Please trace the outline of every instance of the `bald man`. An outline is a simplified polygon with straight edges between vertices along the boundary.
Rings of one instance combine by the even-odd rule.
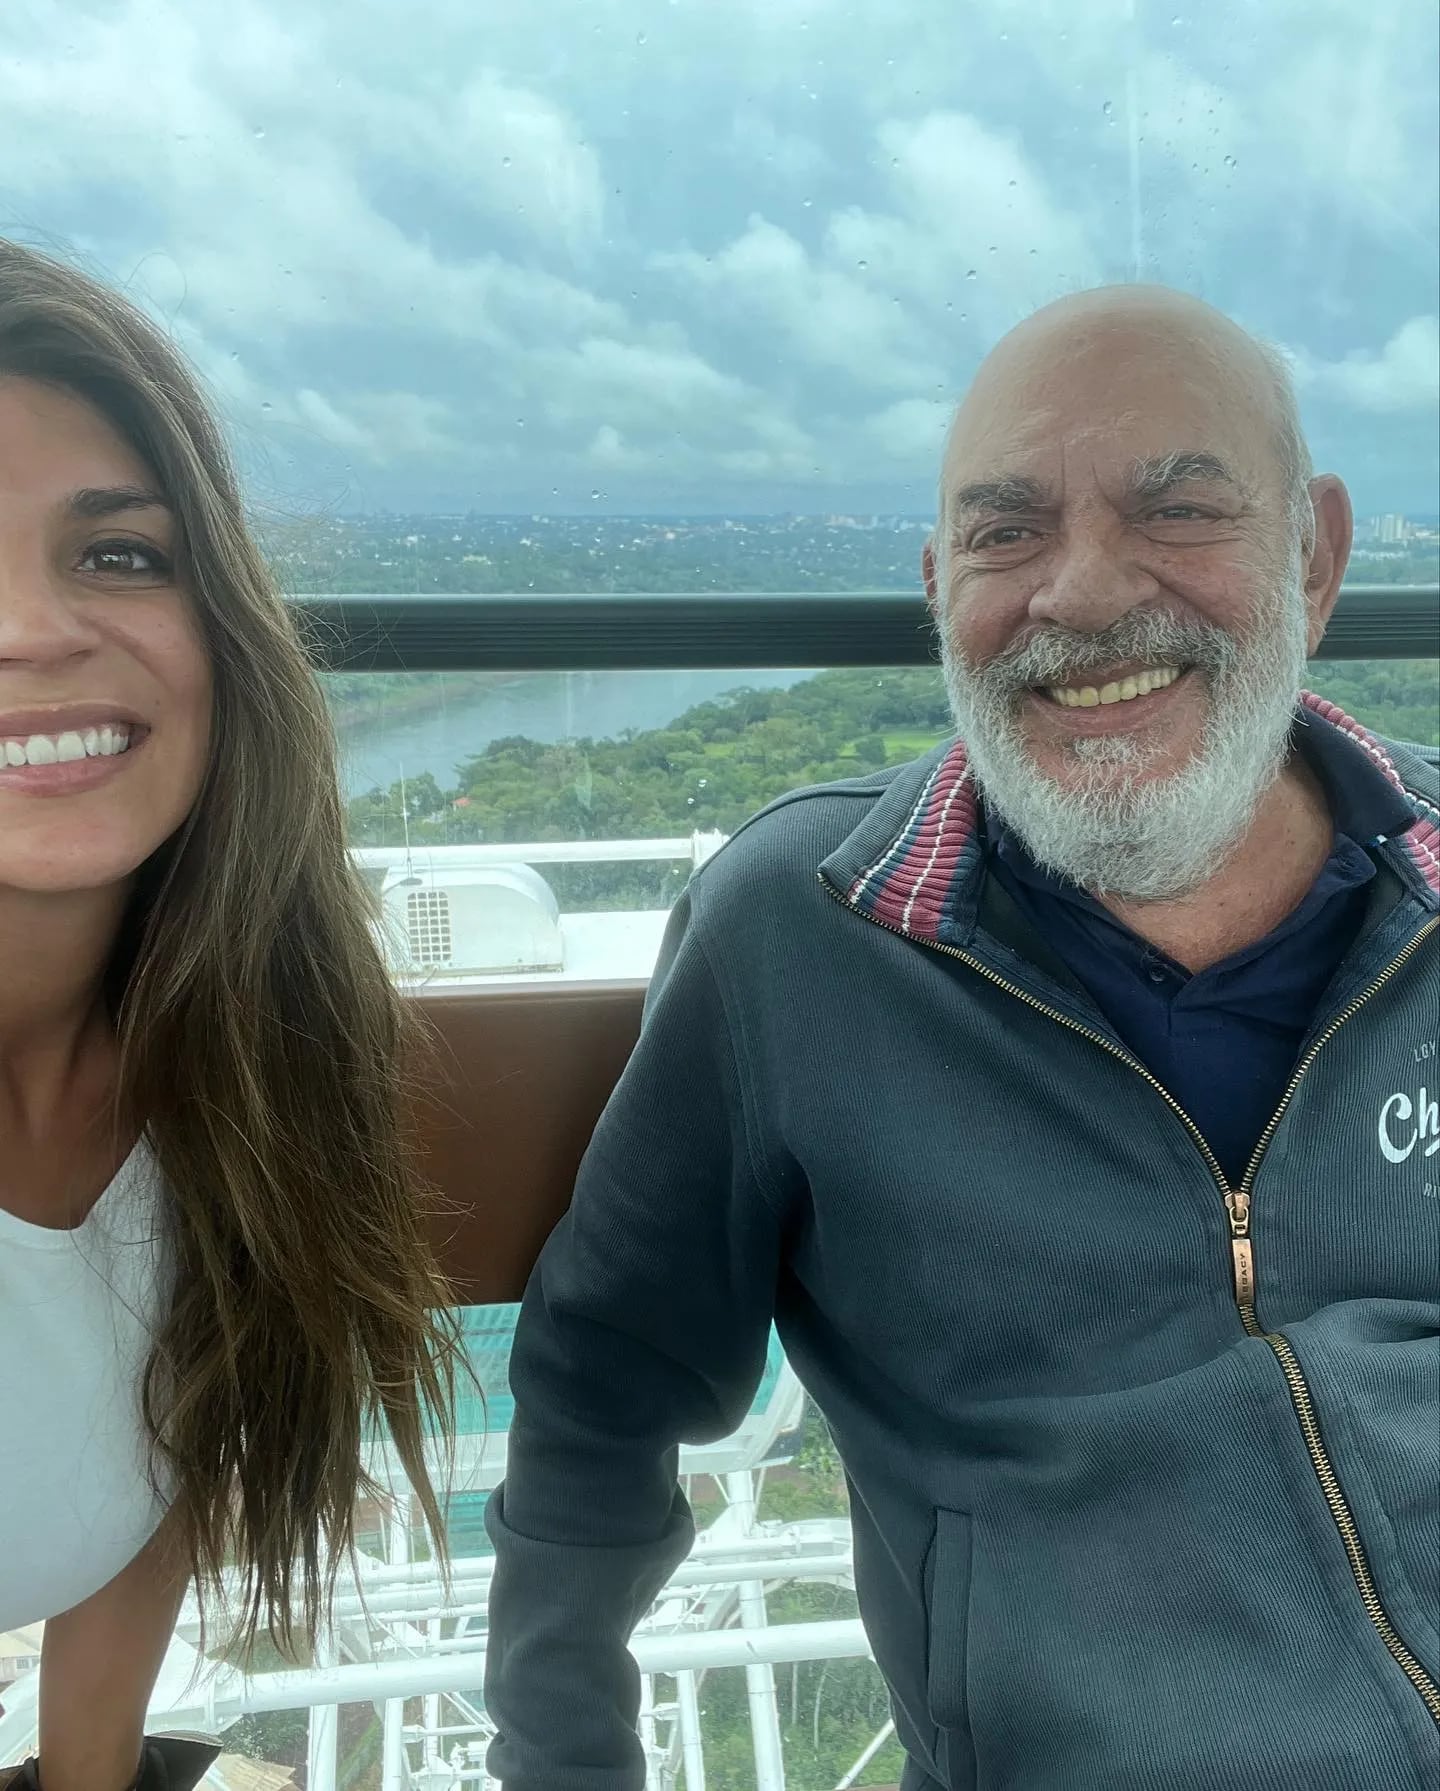
[[[1433,1066],[1440,1006],[1440,779],[1435,752],[1383,741],[1301,686],[1345,573],[1352,518],[1342,482],[1312,475],[1284,363],[1207,306],[1163,290],[1086,293],[1039,312],[994,349],[960,408],[946,454],[937,527],[923,560],[959,736],[914,765],[781,798],[748,824],[694,879],[673,917],[636,1052],[586,1154],[572,1206],[536,1266],[516,1336],[508,1474],[487,1515],[496,1551],[485,1699],[499,1728],[488,1766],[508,1791],[643,1791],[637,1675],[626,1640],[694,1538],[675,1450],[733,1430],[757,1388],[771,1322],[831,1426],[850,1481],[859,1610],[891,1693],[907,1791],[1427,1791],[1440,1787],[1440,1131]]]

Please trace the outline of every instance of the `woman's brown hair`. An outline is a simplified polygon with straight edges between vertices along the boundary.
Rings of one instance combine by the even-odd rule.
[[[226,1568],[240,1568],[235,1626],[247,1647],[263,1626],[286,1652],[320,1620],[339,1564],[353,1548],[357,1498],[375,1489],[363,1461],[382,1417],[443,1559],[444,1523],[424,1444],[449,1435],[458,1349],[444,1284],[424,1236],[423,1199],[407,1138],[401,1071],[415,1062],[419,1035],[382,962],[366,891],[346,851],[333,728],[298,632],[246,524],[238,483],[220,429],[184,359],[136,307],[85,274],[23,247],[0,240],[0,374],[40,380],[88,401],[149,466],[176,516],[178,574],[196,613],[213,671],[214,706],[208,768],[189,819],[141,869],[110,966],[108,993],[119,1044],[118,1110],[143,1124],[164,1176],[174,1218],[175,1292],[146,1370],[142,1399],[159,1471],[175,1485],[175,1534],[202,1591],[219,1592]]]

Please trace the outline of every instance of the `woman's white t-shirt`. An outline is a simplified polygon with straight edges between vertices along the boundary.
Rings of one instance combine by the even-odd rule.
[[[79,1227],[58,1231],[30,1224],[0,1207],[0,1633],[63,1612],[93,1594],[129,1563],[157,1528],[166,1506],[153,1487],[140,1401],[143,1370],[173,1285],[167,1209],[157,1165],[143,1138]]]

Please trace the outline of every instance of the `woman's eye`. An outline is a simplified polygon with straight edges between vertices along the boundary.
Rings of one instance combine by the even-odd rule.
[[[80,563],[82,570],[113,576],[155,578],[168,574],[170,567],[168,559],[156,549],[140,542],[118,540],[96,543],[86,549]]]

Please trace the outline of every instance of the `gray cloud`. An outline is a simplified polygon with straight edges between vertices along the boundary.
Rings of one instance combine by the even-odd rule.
[[[254,478],[289,503],[363,501],[400,507],[929,508],[947,406],[989,344],[1024,313],[1061,292],[1110,279],[1160,279],[1193,289],[1292,350],[1318,460],[1354,477],[1361,508],[1433,506],[1440,332],[1436,317],[1435,10],[1428,0],[1217,0],[1192,17],[1145,0],[916,2],[899,15],[886,0],[679,0],[663,9],[635,0],[440,0],[403,12],[385,0],[96,0],[9,17],[0,84],[0,230],[67,247],[147,303],[195,358],[230,418]]]

